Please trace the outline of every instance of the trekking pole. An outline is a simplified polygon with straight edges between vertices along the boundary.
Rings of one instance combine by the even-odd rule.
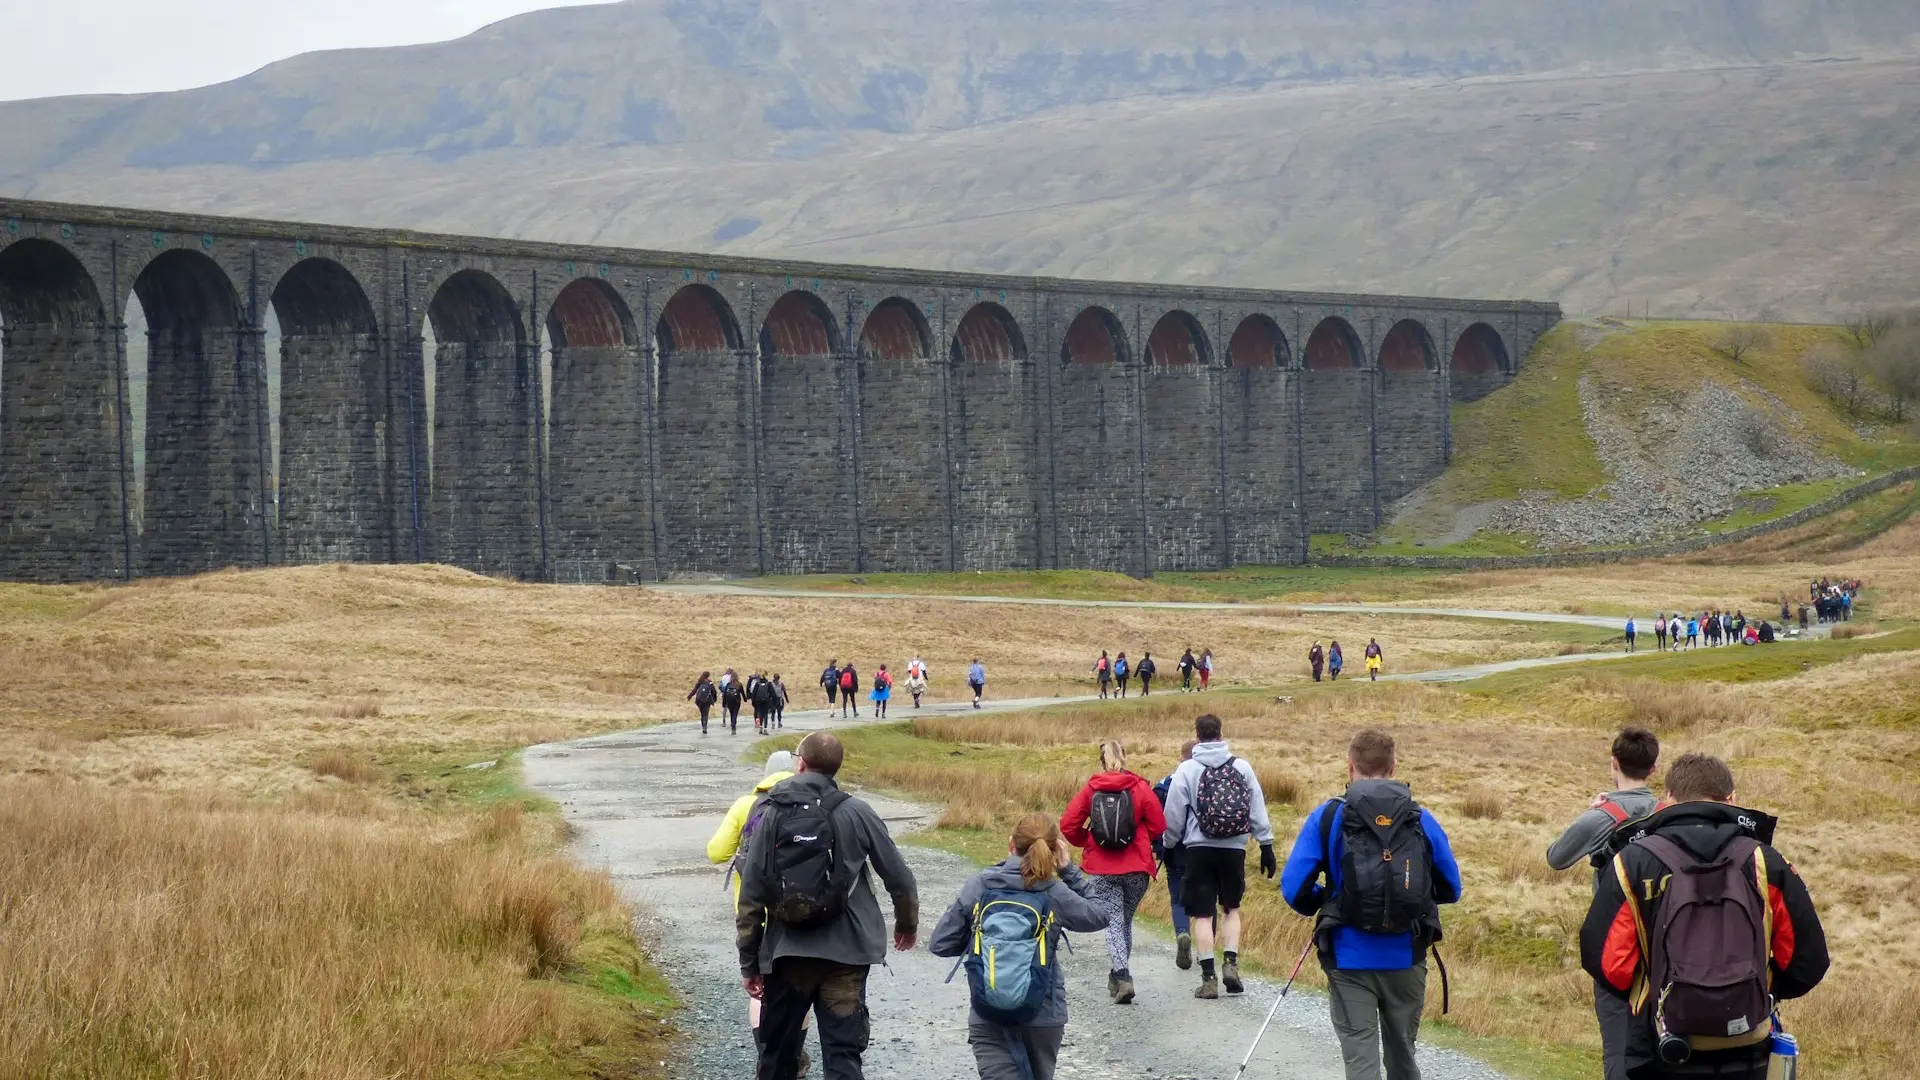
[[[1273,1004],[1247,1053],[1235,1075],[1234,1080],[1242,1080],[1249,1066],[1254,1053],[1276,1014],[1281,1001],[1285,999],[1308,955],[1315,947],[1315,938],[1310,934],[1308,941],[1302,951],[1285,985]]]

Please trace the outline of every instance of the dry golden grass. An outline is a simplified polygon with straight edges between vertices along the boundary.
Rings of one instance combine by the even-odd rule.
[[[0,973],[0,1075],[104,1078],[164,1076],[334,1080],[442,1077],[449,1069],[505,1062],[530,1041],[559,1046],[630,1041],[632,1020],[619,1009],[582,1006],[583,990],[547,977],[573,962],[583,934],[623,934],[626,919],[609,880],[528,848],[514,819],[484,833],[436,835],[373,801],[272,804],[221,797],[196,798],[104,791],[95,785],[28,779],[0,791]]]
[[[333,777],[354,784],[370,783],[381,778],[382,773],[374,763],[362,755],[342,750],[330,750],[316,755],[309,767],[316,775]]]
[[[1505,809],[1506,799],[1502,791],[1487,783],[1475,783],[1468,786],[1459,799],[1460,810],[1467,818],[1479,820],[1493,820],[1501,817]]]

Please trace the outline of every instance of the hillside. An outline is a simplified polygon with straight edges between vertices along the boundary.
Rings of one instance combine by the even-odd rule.
[[[1453,410],[1455,459],[1444,475],[1399,503],[1376,551],[1382,553],[1457,552],[1506,553],[1639,544],[1737,528],[1794,512],[1877,474],[1920,463],[1920,444],[1913,429],[1854,422],[1808,387],[1800,359],[1819,344],[1845,345],[1839,329],[1810,326],[1766,326],[1767,346],[1734,362],[1717,349],[1725,324],[1571,320],[1542,340],[1509,388]]]
[[[535,13],[443,45],[300,56],[230,84],[171,94],[0,104],[0,190],[29,196],[596,242],[1047,274],[1558,299],[1572,310],[1813,318],[1910,300],[1906,271],[1920,242],[1920,140],[1910,119],[1920,104],[1920,8],[1860,0],[1729,6],[1704,0],[1636,0],[1573,12],[1499,0],[1432,6],[1400,0],[1251,7],[1239,0],[1160,7],[1132,2],[1023,6],[1001,0],[816,10],[787,0],[698,5],[640,1]]]

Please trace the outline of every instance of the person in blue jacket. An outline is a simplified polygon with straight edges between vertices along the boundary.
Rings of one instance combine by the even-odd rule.
[[[1331,1020],[1339,1040],[1348,1080],[1380,1080],[1383,1064],[1386,1080],[1420,1080],[1414,1052],[1425,995],[1426,952],[1439,937],[1438,905],[1459,901],[1462,879],[1446,833],[1432,814],[1414,804],[1408,786],[1394,779],[1395,747],[1391,735],[1371,729],[1356,734],[1349,747],[1350,782],[1344,798],[1324,802],[1306,817],[1282,873],[1280,888],[1287,903],[1302,915],[1315,918],[1321,965],[1327,974]],[[1383,822],[1418,813],[1426,850],[1431,896],[1421,902],[1426,909],[1413,930],[1396,933],[1371,933],[1339,921],[1347,838],[1345,817],[1350,806],[1363,807]]]

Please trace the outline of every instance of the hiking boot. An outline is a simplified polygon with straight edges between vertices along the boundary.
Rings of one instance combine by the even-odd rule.
[[[1135,998],[1135,991],[1134,982],[1129,974],[1123,974],[1116,977],[1110,977],[1113,987],[1111,994],[1113,1003],[1117,1005],[1131,1005]]]
[[[1119,976],[1117,971],[1110,970],[1108,978],[1108,988],[1109,998],[1117,997]]]
[[[1221,970],[1221,981],[1229,994],[1241,994],[1245,989],[1239,974],[1236,960],[1225,960]]]
[[[1193,963],[1193,950],[1191,934],[1183,933],[1177,936],[1176,945],[1176,967],[1180,970],[1189,970]]]
[[[1218,999],[1220,995],[1218,981],[1212,977],[1205,977],[1200,985],[1194,992],[1193,996],[1197,999],[1209,1000]]]

